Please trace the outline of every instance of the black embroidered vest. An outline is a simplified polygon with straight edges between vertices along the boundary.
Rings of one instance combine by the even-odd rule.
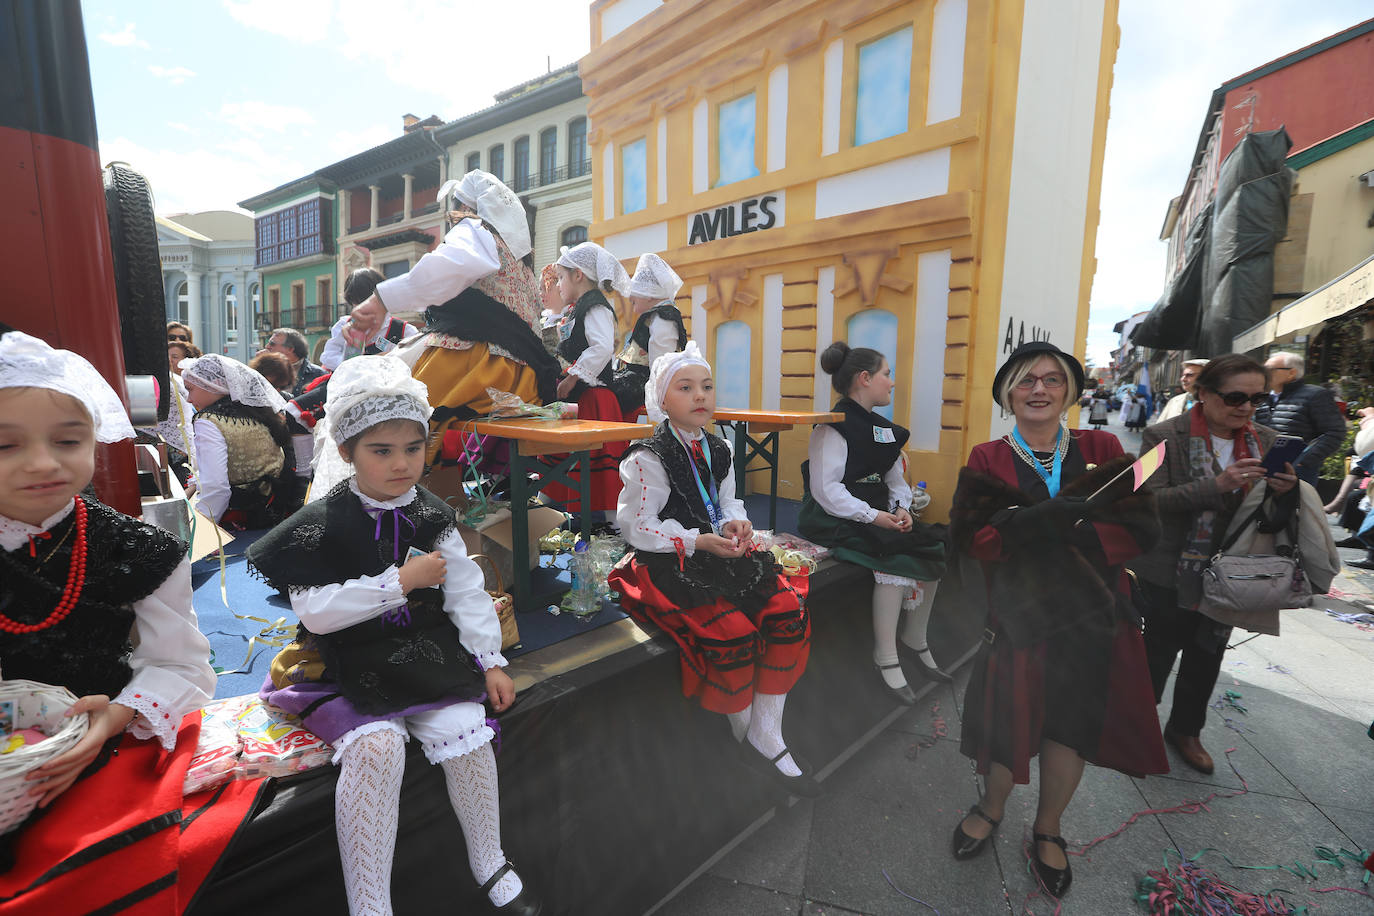
[[[443,592],[438,588],[413,589],[407,596],[408,623],[386,613],[330,634],[312,634],[301,624],[300,640],[313,636],[320,649],[327,675],[360,712],[382,714],[450,697],[471,699],[481,694],[483,678],[459,640],[459,633],[443,610]],[[457,522],[452,508],[420,486],[413,501],[397,511],[406,518],[400,521],[399,541],[394,540],[396,522],[390,509],[380,513],[380,526],[344,480],[324,498],[306,506],[251,546],[247,555],[251,569],[275,588],[295,591],[383,573],[390,565],[403,565],[411,546],[429,553]]]
[[[847,446],[847,459],[841,482],[850,493],[873,508],[886,512],[889,508],[889,493],[883,478],[886,473],[900,457],[902,448],[909,439],[908,430],[863,407],[846,397],[836,403],[831,411],[844,413],[844,420],[828,425],[843,436]],[[810,492],[808,460],[802,467],[805,489]],[[889,430],[892,442],[878,442],[878,435],[888,436],[881,430]]]
[[[573,326],[568,338],[559,343],[558,352],[567,362],[572,363],[579,359],[588,346],[585,330],[585,317],[594,307],[603,307],[610,310],[614,321],[615,311],[599,289],[592,289],[582,295],[574,306],[572,314]],[[606,365],[598,376],[603,385],[609,385],[613,376],[612,361],[608,360]]]
[[[186,545],[165,531],[118,512],[91,498],[80,496],[88,511],[86,580],[80,597],[68,618],[49,628],[30,634],[0,633],[0,669],[7,680],[21,678],[64,685],[78,696],[105,694],[113,699],[132,677],[129,661],[135,602],[147,597],[165,582],[185,556]],[[28,543],[11,552],[0,551],[0,612],[20,623],[36,623],[47,617],[59,603],[65,586],[75,535],[75,512],[50,530],[50,537],[36,540],[31,558]]]
[[[631,340],[644,355],[645,365],[648,364],[650,325],[655,318],[661,318],[675,324],[677,331],[676,351],[682,351],[685,347],[688,338],[680,311],[670,303],[663,303],[645,312],[639,317],[631,334]]]
[[[669,427],[668,421],[660,423],[652,437],[630,444],[625,453],[626,458],[637,448],[647,448],[659,458],[666,470],[670,485],[668,501],[660,513],[661,518],[670,518],[685,526],[709,533],[713,528],[703,500],[698,490],[692,467],[693,459],[677,439]],[[731,454],[725,441],[706,431],[703,439],[710,451],[710,469],[701,462],[696,462],[702,481],[706,481],[708,473],[714,477],[718,489],[731,471]]]

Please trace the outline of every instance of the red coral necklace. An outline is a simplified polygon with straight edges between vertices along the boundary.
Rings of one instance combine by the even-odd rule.
[[[83,588],[86,572],[87,546],[87,510],[81,499],[75,499],[75,525],[76,538],[73,544],[66,583],[59,603],[50,615],[38,623],[26,624],[14,620],[0,612],[0,631],[16,634],[24,634],[36,632],[55,626],[69,615],[79,598]]]

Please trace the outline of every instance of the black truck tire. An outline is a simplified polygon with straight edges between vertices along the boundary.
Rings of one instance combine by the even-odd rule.
[[[125,165],[113,162],[104,169],[104,186],[113,258],[113,268],[121,325],[122,347],[126,371],[130,375],[153,375],[158,381],[159,391],[157,413],[159,419],[166,419],[169,411],[169,364],[167,348],[165,300],[159,250],[150,189],[144,176]]]

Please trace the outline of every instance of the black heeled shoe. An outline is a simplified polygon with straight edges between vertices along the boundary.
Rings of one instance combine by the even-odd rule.
[[[918,700],[909,684],[904,684],[899,687],[894,687],[887,683],[886,679],[882,677],[881,671],[892,669],[901,669],[900,661],[889,665],[875,664],[875,668],[878,672],[883,684],[892,695],[901,703],[908,706],[914,706]]]
[[[973,858],[980,854],[987,847],[1001,821],[991,817],[976,803],[970,807],[967,815],[958,822],[954,832],[952,846],[954,858],[961,861]],[[989,823],[992,828],[986,836],[979,838],[972,837],[963,831],[962,826],[963,821],[970,815],[975,816]]]
[[[1063,869],[1055,868],[1047,864],[1040,858],[1037,845],[1033,846],[1032,861],[1037,875],[1046,892],[1056,898],[1061,898],[1068,890],[1072,882],[1072,872],[1067,859],[1067,845],[1063,837],[1033,832],[1033,843],[1046,842],[1059,846],[1066,854],[1066,865]]]
[[[810,767],[794,754],[793,761],[801,771],[800,776],[789,776],[776,767],[776,763],[791,752],[787,747],[771,758],[767,757],[746,738],[740,744],[741,760],[748,766],[770,779],[789,793],[800,797],[813,798],[823,794],[823,787],[815,780]]]
[[[954,678],[937,666],[931,666],[926,664],[921,657],[921,653],[929,650],[926,646],[916,650],[898,639],[898,647],[899,655],[906,655],[908,660],[914,665],[920,675],[926,680],[938,683],[951,683]]]
[[[522,889],[514,898],[500,906],[493,906],[494,912],[516,916],[540,916],[543,910],[542,900],[537,897],[522,877]],[[508,860],[479,888],[482,894],[489,895],[490,890],[509,872],[514,870],[513,864]]]

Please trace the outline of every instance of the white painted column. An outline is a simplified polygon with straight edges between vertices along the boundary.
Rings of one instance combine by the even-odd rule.
[[[378,185],[368,185],[371,195],[370,206],[370,219],[369,230],[375,230],[378,224],[379,204],[379,195],[380,189]]]
[[[817,347],[815,373],[813,407],[818,412],[829,411],[832,404],[832,398],[830,381],[831,377],[820,369],[819,358],[824,349],[835,339],[833,326],[835,269],[832,265],[818,269],[817,273],[816,308],[816,341]]]
[[[415,177],[411,174],[402,174],[404,184],[403,199],[403,220],[408,221],[411,219],[413,210],[412,201],[413,181]]]
[[[953,253],[947,249],[918,255],[914,336],[909,402],[910,448],[938,452],[940,431],[940,416],[943,400],[944,364],[946,330],[949,320],[949,284]]]
[[[250,346],[250,340],[254,339],[255,331],[252,326],[251,298],[249,288],[249,271],[243,270],[236,275],[235,281],[237,300],[236,309],[238,332],[238,359],[243,362],[248,362],[256,348]]]
[[[784,284],[782,274],[770,274],[763,277],[762,366],[762,410],[780,410],[781,359],[782,347],[781,338]]]
[[[204,345],[208,342],[206,334],[206,328],[202,321],[201,298],[202,277],[200,273],[188,267],[186,275],[188,301],[187,324],[193,329],[193,336],[205,352],[210,352]]]

